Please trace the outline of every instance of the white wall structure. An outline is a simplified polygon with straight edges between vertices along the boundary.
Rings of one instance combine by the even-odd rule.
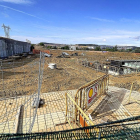
[[[70,46],[70,48],[69,46],[70,50],[76,50],[76,46]]]
[[[30,50],[31,44],[26,42],[19,41],[7,38],[1,37],[0,38],[0,58],[5,58],[16,54],[20,54],[26,52],[26,53],[30,52]]]
[[[92,50],[96,48],[95,46],[88,46],[87,48]]]
[[[117,49],[120,50],[126,50],[131,49],[133,50],[137,47],[133,46],[117,46]]]

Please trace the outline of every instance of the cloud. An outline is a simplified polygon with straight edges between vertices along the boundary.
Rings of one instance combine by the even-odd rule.
[[[95,37],[87,37],[81,38],[81,39],[89,41],[98,41],[96,40],[100,41],[105,42],[107,38],[109,40],[116,39],[129,38],[129,36],[127,35],[99,35]],[[106,39],[105,40],[105,38],[106,38]]]
[[[92,19],[97,20],[103,22],[115,22],[113,20],[103,19],[102,18],[90,17]]]
[[[133,37],[128,37],[134,39],[135,41],[139,41],[140,40],[140,36],[137,36]]]
[[[123,18],[119,21],[124,22],[131,22],[136,23],[140,23],[140,20],[136,20],[132,19]]]
[[[140,36],[137,36],[133,38],[138,41],[139,39],[140,41]]]
[[[21,11],[17,9],[16,9],[3,5],[0,4],[0,7],[6,8],[20,13],[25,14],[29,16],[43,20],[48,22],[48,21],[44,19],[34,15],[27,13],[23,11]]]
[[[139,46],[139,42],[134,40],[130,40],[130,39],[127,35],[123,36],[125,35],[101,35],[101,36],[99,35],[95,37],[89,36],[88,38],[87,36],[83,37],[72,37],[68,38],[61,36],[31,36],[33,35],[29,36],[28,35],[26,36],[15,35],[10,37],[17,40],[25,41],[26,39],[31,40],[32,43],[46,42],[57,43],[71,44],[71,43],[75,44],[82,43],[89,43],[103,45],[103,44],[106,45],[131,45],[129,44]]]
[[[30,4],[34,3],[30,0],[0,0],[0,2],[5,2],[17,4]]]
[[[46,41],[48,42],[51,41],[49,42],[53,41],[54,41],[54,40],[46,38],[47,37],[43,37],[37,36],[39,37],[27,36],[21,36],[17,35],[19,36],[11,36],[11,38],[22,41],[26,41],[27,38],[29,40],[33,43],[46,42]]]
[[[10,16],[6,13],[2,12],[1,14],[6,18],[8,18]]]
[[[81,32],[70,32],[68,33],[69,29],[65,32],[64,33],[65,29],[64,27],[64,32],[62,27],[58,27],[44,26],[34,25],[32,26],[37,26],[38,28],[42,28],[41,33],[39,33],[37,34],[41,36],[36,36],[36,34],[32,34],[28,33],[29,31],[22,36],[22,33],[20,37],[20,35],[16,33],[12,36],[11,37],[18,40],[23,40],[24,42],[27,38],[28,39],[32,41],[32,43],[47,42],[57,43],[72,44],[78,44],[87,43],[87,44],[112,45],[134,45],[139,46],[140,34],[140,30],[133,31],[129,30],[123,30],[105,29],[101,29],[99,33],[99,31],[94,31],[94,34],[93,31],[91,35],[91,31],[87,31],[90,33],[85,34],[81,34]],[[47,32],[45,31],[46,29],[47,31]]]
[[[64,36],[64,38],[60,36],[34,36],[36,37],[30,36],[21,36],[17,35],[19,36],[15,35],[13,36],[11,36],[11,38],[22,41],[26,41],[27,38],[29,40],[33,43],[45,42],[58,43],[63,43],[63,41],[67,41],[68,38],[65,38]]]

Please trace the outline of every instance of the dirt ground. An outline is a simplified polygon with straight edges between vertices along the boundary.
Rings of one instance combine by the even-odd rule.
[[[101,72],[97,72],[97,71],[81,65],[78,62],[79,59],[86,59],[92,61],[97,61],[104,62],[108,59],[123,60],[123,59],[127,60],[131,60],[132,59],[136,60],[140,59],[140,55],[137,55],[133,53],[117,52],[110,52],[102,53],[104,52],[84,51],[65,51],[69,54],[78,53],[78,56],[70,56],[70,58],[56,58],[56,56],[61,55],[62,51],[64,50],[51,50],[50,53],[54,55],[50,58],[45,57],[45,60],[43,76],[41,92],[43,93],[55,91],[59,91],[77,89],[88,82],[92,81],[105,74],[105,73]],[[8,96],[22,95],[31,94],[35,92],[37,92],[38,86],[38,80],[39,62],[38,64],[39,59],[39,55],[32,55],[25,58],[19,59],[21,60],[16,60],[13,62],[2,62],[1,64],[0,75],[0,92],[1,96]],[[110,85],[129,89],[131,88],[131,84],[134,82],[133,90],[135,90],[140,91],[140,73],[137,74],[121,76],[114,77],[116,76],[110,76]],[[51,70],[48,66],[49,63],[56,63],[57,67],[57,69]]]
[[[82,67],[76,63],[73,63],[74,61],[77,62],[78,59],[86,59],[90,61],[97,61],[102,63],[106,62],[107,58],[109,60],[138,60],[140,59],[140,55],[134,53],[120,52],[107,52],[107,53],[91,51],[64,51],[67,52],[70,54],[77,52],[80,55],[78,56],[74,56],[70,58],[66,58],[68,59],[63,58],[63,60],[65,59],[66,65],[73,68],[75,68],[79,71],[76,75],[77,76],[77,80],[75,83],[79,81],[80,82],[81,82],[81,80],[79,79],[81,76],[85,78],[85,80],[82,80],[83,83],[85,83],[91,80],[93,80],[101,76],[106,73],[98,72],[95,70],[88,68],[82,66]],[[132,74],[120,76],[114,76],[110,75],[110,84],[111,86],[115,86],[117,87],[130,89],[133,82],[133,90],[140,91],[140,73],[136,73],[138,74]],[[51,52],[55,57],[63,52],[62,50],[51,50]],[[81,54],[84,54],[84,56],[81,56]],[[87,73],[85,77],[84,73]],[[82,70],[82,72],[81,74],[80,72]],[[79,82],[79,87],[80,85],[80,83]],[[69,62],[70,60],[71,62],[71,63]],[[80,75],[78,75],[79,73],[80,73]],[[73,59],[73,62],[72,61]]]

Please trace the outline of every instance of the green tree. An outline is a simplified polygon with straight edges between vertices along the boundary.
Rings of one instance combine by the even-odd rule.
[[[95,51],[101,51],[101,50],[100,46],[99,46],[95,48]]]
[[[126,52],[132,52],[132,49],[127,49]]]
[[[120,52],[125,52],[125,50],[123,49],[121,49]]]
[[[135,51],[135,53],[140,53],[140,49],[138,48],[136,48]]]
[[[69,46],[65,46],[60,49],[62,49],[69,50]]]
[[[118,51],[117,46],[117,44],[114,48],[113,46],[114,51]]]
[[[76,50],[82,50],[78,47],[76,47]]]
[[[89,50],[89,48],[85,47],[84,47],[80,50]]]
[[[116,46],[112,48],[106,48],[106,51],[110,51],[113,52],[118,51],[117,46]]]
[[[39,44],[40,46],[44,46],[44,43],[40,42]]]
[[[31,44],[31,47],[34,47],[35,45],[36,44]]]
[[[106,48],[105,51],[110,51],[110,48]]]
[[[51,46],[47,46],[47,49],[51,49],[53,47]]]

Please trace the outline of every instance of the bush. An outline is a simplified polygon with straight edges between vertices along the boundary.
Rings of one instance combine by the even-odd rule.
[[[47,49],[51,49],[53,47],[51,46],[47,46]]]
[[[97,47],[96,46],[95,51],[101,51],[100,45],[99,47]]]
[[[136,52],[134,53],[140,53],[140,49],[138,48],[137,47],[134,51]]]
[[[82,50],[78,47],[76,47],[76,50]]]
[[[44,43],[40,42],[42,43],[39,43],[40,46],[44,46]]]
[[[132,52],[132,49],[127,49],[126,52]]]
[[[61,49],[69,50],[69,46],[64,46],[66,47],[62,47]]]

